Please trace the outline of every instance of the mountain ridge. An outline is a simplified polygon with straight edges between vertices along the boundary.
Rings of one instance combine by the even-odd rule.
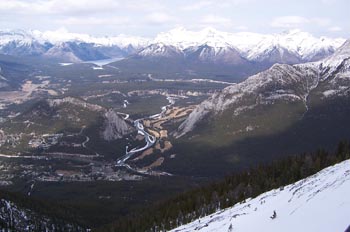
[[[294,65],[282,64],[275,64],[269,69],[252,76],[240,83],[229,86],[201,103],[188,117],[179,127],[179,131],[175,133],[175,137],[180,137],[193,130],[196,124],[211,112],[216,115],[224,111],[228,108],[235,108],[234,113],[234,117],[244,111],[253,109],[260,104],[273,104],[274,100],[299,101],[305,105],[306,112],[308,109],[308,98],[311,90],[315,89],[321,83],[326,87],[322,91],[323,97],[328,97],[334,93],[341,94],[348,94],[348,77],[350,65],[350,40],[347,40],[334,54],[321,61]],[[250,101],[246,102],[247,97]]]
[[[45,54],[53,48],[58,49],[60,44],[74,43],[77,46],[84,45],[87,53],[94,53],[99,52],[106,55],[85,57],[81,56],[72,56],[66,55],[65,60],[76,62],[99,59],[117,57],[127,57],[132,54],[143,55],[145,49],[151,46],[162,44],[167,47],[173,47],[184,53],[189,50],[199,49],[203,46],[208,46],[214,51],[214,55],[219,51],[223,49],[237,51],[241,58],[256,62],[266,62],[273,63],[277,62],[288,63],[298,63],[308,61],[314,61],[329,55],[345,41],[341,38],[331,38],[323,37],[317,38],[308,33],[297,30],[293,30],[277,34],[262,34],[245,32],[233,33],[219,31],[213,28],[205,28],[199,31],[190,31],[180,27],[169,31],[160,33],[154,38],[148,38],[123,35],[98,37],[85,34],[71,33],[63,29],[55,31],[49,31],[41,32],[37,30],[4,30],[0,31],[0,53],[12,55],[38,55]],[[107,54],[102,48],[118,48]],[[52,56],[58,58],[61,52],[57,51],[56,54],[48,53],[47,57]],[[152,51],[147,55],[153,56]],[[231,60],[226,63],[232,63]]]

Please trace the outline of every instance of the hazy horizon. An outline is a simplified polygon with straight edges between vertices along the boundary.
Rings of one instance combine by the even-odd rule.
[[[175,1],[145,0],[134,1],[106,0],[95,1],[83,0],[72,1],[66,0],[31,0],[27,1],[21,0],[2,0],[0,4],[0,29],[30,29],[44,31],[66,30],[73,33],[82,33],[97,36],[125,34],[130,35],[148,37],[153,37],[160,32],[167,31],[179,26],[196,31],[206,27],[212,27],[218,30],[232,33],[245,31],[266,34],[277,33],[291,29],[299,29],[317,36],[339,37],[350,38],[350,17],[347,11],[350,5],[346,0],[316,0],[304,1],[298,0],[293,2],[272,0],[263,1],[253,0],[225,0],[218,2],[211,0],[189,1],[179,0]]]

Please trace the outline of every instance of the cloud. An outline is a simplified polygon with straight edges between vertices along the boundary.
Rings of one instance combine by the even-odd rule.
[[[306,18],[299,16],[285,16],[281,17],[274,18],[270,25],[271,27],[280,28],[295,28],[300,26],[300,25],[309,23],[309,20]]]
[[[120,5],[119,1],[107,0],[100,0],[96,1],[86,0],[73,0],[75,1],[67,0],[49,0],[45,1],[39,0],[30,1],[18,0],[1,0],[0,7],[0,11],[11,11],[12,13],[19,14],[70,14],[74,15],[81,14],[91,14],[108,12],[112,12],[117,9],[119,9],[121,5]]]
[[[157,11],[159,12],[165,10],[166,8],[164,4],[165,1],[159,0],[130,0],[126,1],[123,1],[121,2],[126,9],[134,11],[139,11],[148,12]]]
[[[248,27],[246,26],[240,25],[242,26],[236,26],[235,29],[239,31],[247,31],[248,29]]]
[[[73,0],[75,1],[67,0],[50,0],[48,6],[49,4],[49,8],[52,13],[63,14],[67,14],[80,15],[89,14],[89,15],[93,14],[111,12],[120,8],[120,5],[118,1],[108,0],[100,0],[96,1],[84,0]]]
[[[205,15],[200,21],[201,24],[210,25],[223,25],[228,26],[232,24],[232,23],[231,19],[228,18],[215,15]]]
[[[11,11],[9,12],[20,13],[25,13],[38,12],[42,12],[45,10],[47,10],[45,1],[42,5],[35,3],[37,2],[32,2],[17,0],[2,0],[0,4],[0,11],[6,12]]]
[[[56,23],[61,24],[66,26],[71,25],[95,25],[93,26],[100,25],[127,25],[131,23],[131,20],[127,17],[111,17],[105,18],[97,17],[99,18],[93,17],[71,17],[63,19],[59,20],[56,20]]]
[[[185,11],[194,11],[199,10],[210,7],[215,8],[224,8],[236,6],[245,4],[246,5],[250,4],[257,0],[222,0],[218,1],[212,0],[201,0],[200,1],[196,1],[196,2],[191,4],[187,4],[183,7],[181,9]]]
[[[163,24],[173,22],[176,20],[171,16],[165,13],[161,12],[153,12],[155,13],[148,14],[146,17],[146,21],[151,24]]]
[[[209,6],[213,5],[213,2],[211,1],[200,1],[193,4],[190,4],[183,7],[182,10],[188,11],[199,10]]]
[[[333,32],[339,32],[343,30],[341,27],[337,26],[334,26],[327,29],[330,31]]]
[[[332,5],[336,3],[338,1],[336,0],[321,0],[322,3],[328,5]]]
[[[303,26],[311,24],[314,25],[321,27],[326,27],[330,25],[331,25],[331,20],[328,18],[317,17],[309,18],[298,16],[282,16],[284,17],[280,17],[274,18],[270,24],[271,27],[278,28],[299,28]]]
[[[247,5],[252,4],[257,1],[255,0],[223,0],[219,1],[215,1],[215,5],[222,8],[230,7],[234,6],[243,5]]]
[[[317,25],[323,27],[329,26],[331,24],[331,20],[328,18],[311,18],[309,21],[309,22]]]

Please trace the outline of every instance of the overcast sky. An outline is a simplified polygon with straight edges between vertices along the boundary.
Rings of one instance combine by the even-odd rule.
[[[169,30],[177,26],[182,26],[188,29],[195,30],[209,26],[225,31],[232,32],[246,31],[264,33],[274,33],[297,28],[311,33],[317,36],[343,37],[350,38],[350,0],[0,0],[0,29],[23,29],[54,30],[65,28],[70,32],[85,33],[95,35],[112,35],[125,34],[152,37],[160,32]]]

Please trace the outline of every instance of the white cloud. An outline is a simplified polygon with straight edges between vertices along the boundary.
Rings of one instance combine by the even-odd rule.
[[[111,17],[105,18],[97,17],[99,18],[93,17],[70,17],[65,19],[59,20],[57,20],[56,23],[61,24],[66,26],[71,25],[87,25],[85,26],[92,25],[126,25],[131,23],[131,21],[129,18],[125,17]]]
[[[328,18],[317,17],[309,18],[298,16],[285,16],[281,17],[278,17],[273,19],[273,20],[270,24],[271,27],[278,28],[299,28],[306,25],[315,25],[319,27],[327,27],[331,25],[331,20]]]
[[[231,19],[228,18],[215,15],[205,15],[200,21],[201,24],[212,25],[223,25],[228,26],[232,24],[232,23]]]
[[[286,16],[282,17],[278,17],[274,19],[273,20],[270,25],[271,26],[277,28],[294,28],[298,27],[303,24],[306,24],[310,22],[307,18],[299,16]]]
[[[145,12],[160,11],[167,9],[166,8],[164,4],[165,1],[159,0],[130,0],[126,1],[122,1],[123,7],[133,11],[141,11]]]
[[[247,31],[248,29],[248,27],[246,26],[240,25],[242,26],[236,26],[235,29],[241,31]]]
[[[175,19],[171,16],[165,13],[161,12],[155,12],[146,16],[146,19],[148,23],[155,24],[163,24],[167,23],[175,21],[173,20]]]
[[[182,8],[183,10],[188,11],[198,10],[202,9],[211,5],[213,5],[213,2],[211,1],[198,1],[200,2],[195,2],[197,3],[187,5]]]
[[[338,32],[344,30],[340,27],[338,26],[335,26],[328,28],[329,31],[334,32]]]
[[[51,0],[49,5],[51,13],[66,14],[72,14],[76,15],[85,14],[91,14],[100,13],[111,12],[119,8],[120,4],[116,1],[110,0],[100,0],[96,1],[84,0]]]
[[[331,20],[328,18],[312,18],[309,20],[311,24],[312,23],[313,23],[319,26],[324,27],[329,26],[331,24]]]
[[[321,0],[322,3],[328,5],[332,5],[336,3],[338,1],[336,0]]]
[[[210,7],[215,8],[224,8],[236,6],[238,5],[249,4],[257,0],[222,0],[218,1],[212,0],[201,0],[199,1],[195,1],[195,3],[190,4],[190,3],[181,8],[183,10],[188,11],[192,11],[199,10]]]
[[[91,14],[107,12],[111,12],[117,9],[121,6],[118,1],[108,0],[100,0],[96,1],[86,0],[50,0],[46,1],[38,0],[33,1],[15,0],[1,0],[0,7],[0,11],[11,11],[16,13],[25,14],[81,14]]]
[[[273,0],[260,1],[256,0],[178,0],[174,1],[154,0],[0,0],[0,27],[5,28],[13,28],[49,30],[65,25],[69,30],[90,33],[108,34],[115,29],[123,32],[150,36],[173,27],[178,24],[184,25],[191,28],[200,28],[211,26],[223,30],[247,30],[246,25],[252,31],[277,32],[276,28],[281,29],[297,28],[314,33],[322,33],[327,32],[330,36],[335,31],[343,30],[337,34],[349,37],[349,32],[346,28],[347,16],[346,11],[349,0],[322,0],[304,1],[302,5],[285,0],[281,1]],[[285,12],[300,12],[300,15],[289,15]],[[267,9],[264,15],[258,14],[264,7]],[[269,24],[272,28],[264,28],[260,26]],[[87,27],[90,25],[106,25],[99,27]],[[240,12],[250,12],[245,15]],[[300,11],[300,7],[304,8]]]
[[[245,4],[244,5],[252,4],[257,1],[255,0],[223,0],[219,1],[215,1],[216,5],[219,7],[223,8],[235,6],[241,5]]]

